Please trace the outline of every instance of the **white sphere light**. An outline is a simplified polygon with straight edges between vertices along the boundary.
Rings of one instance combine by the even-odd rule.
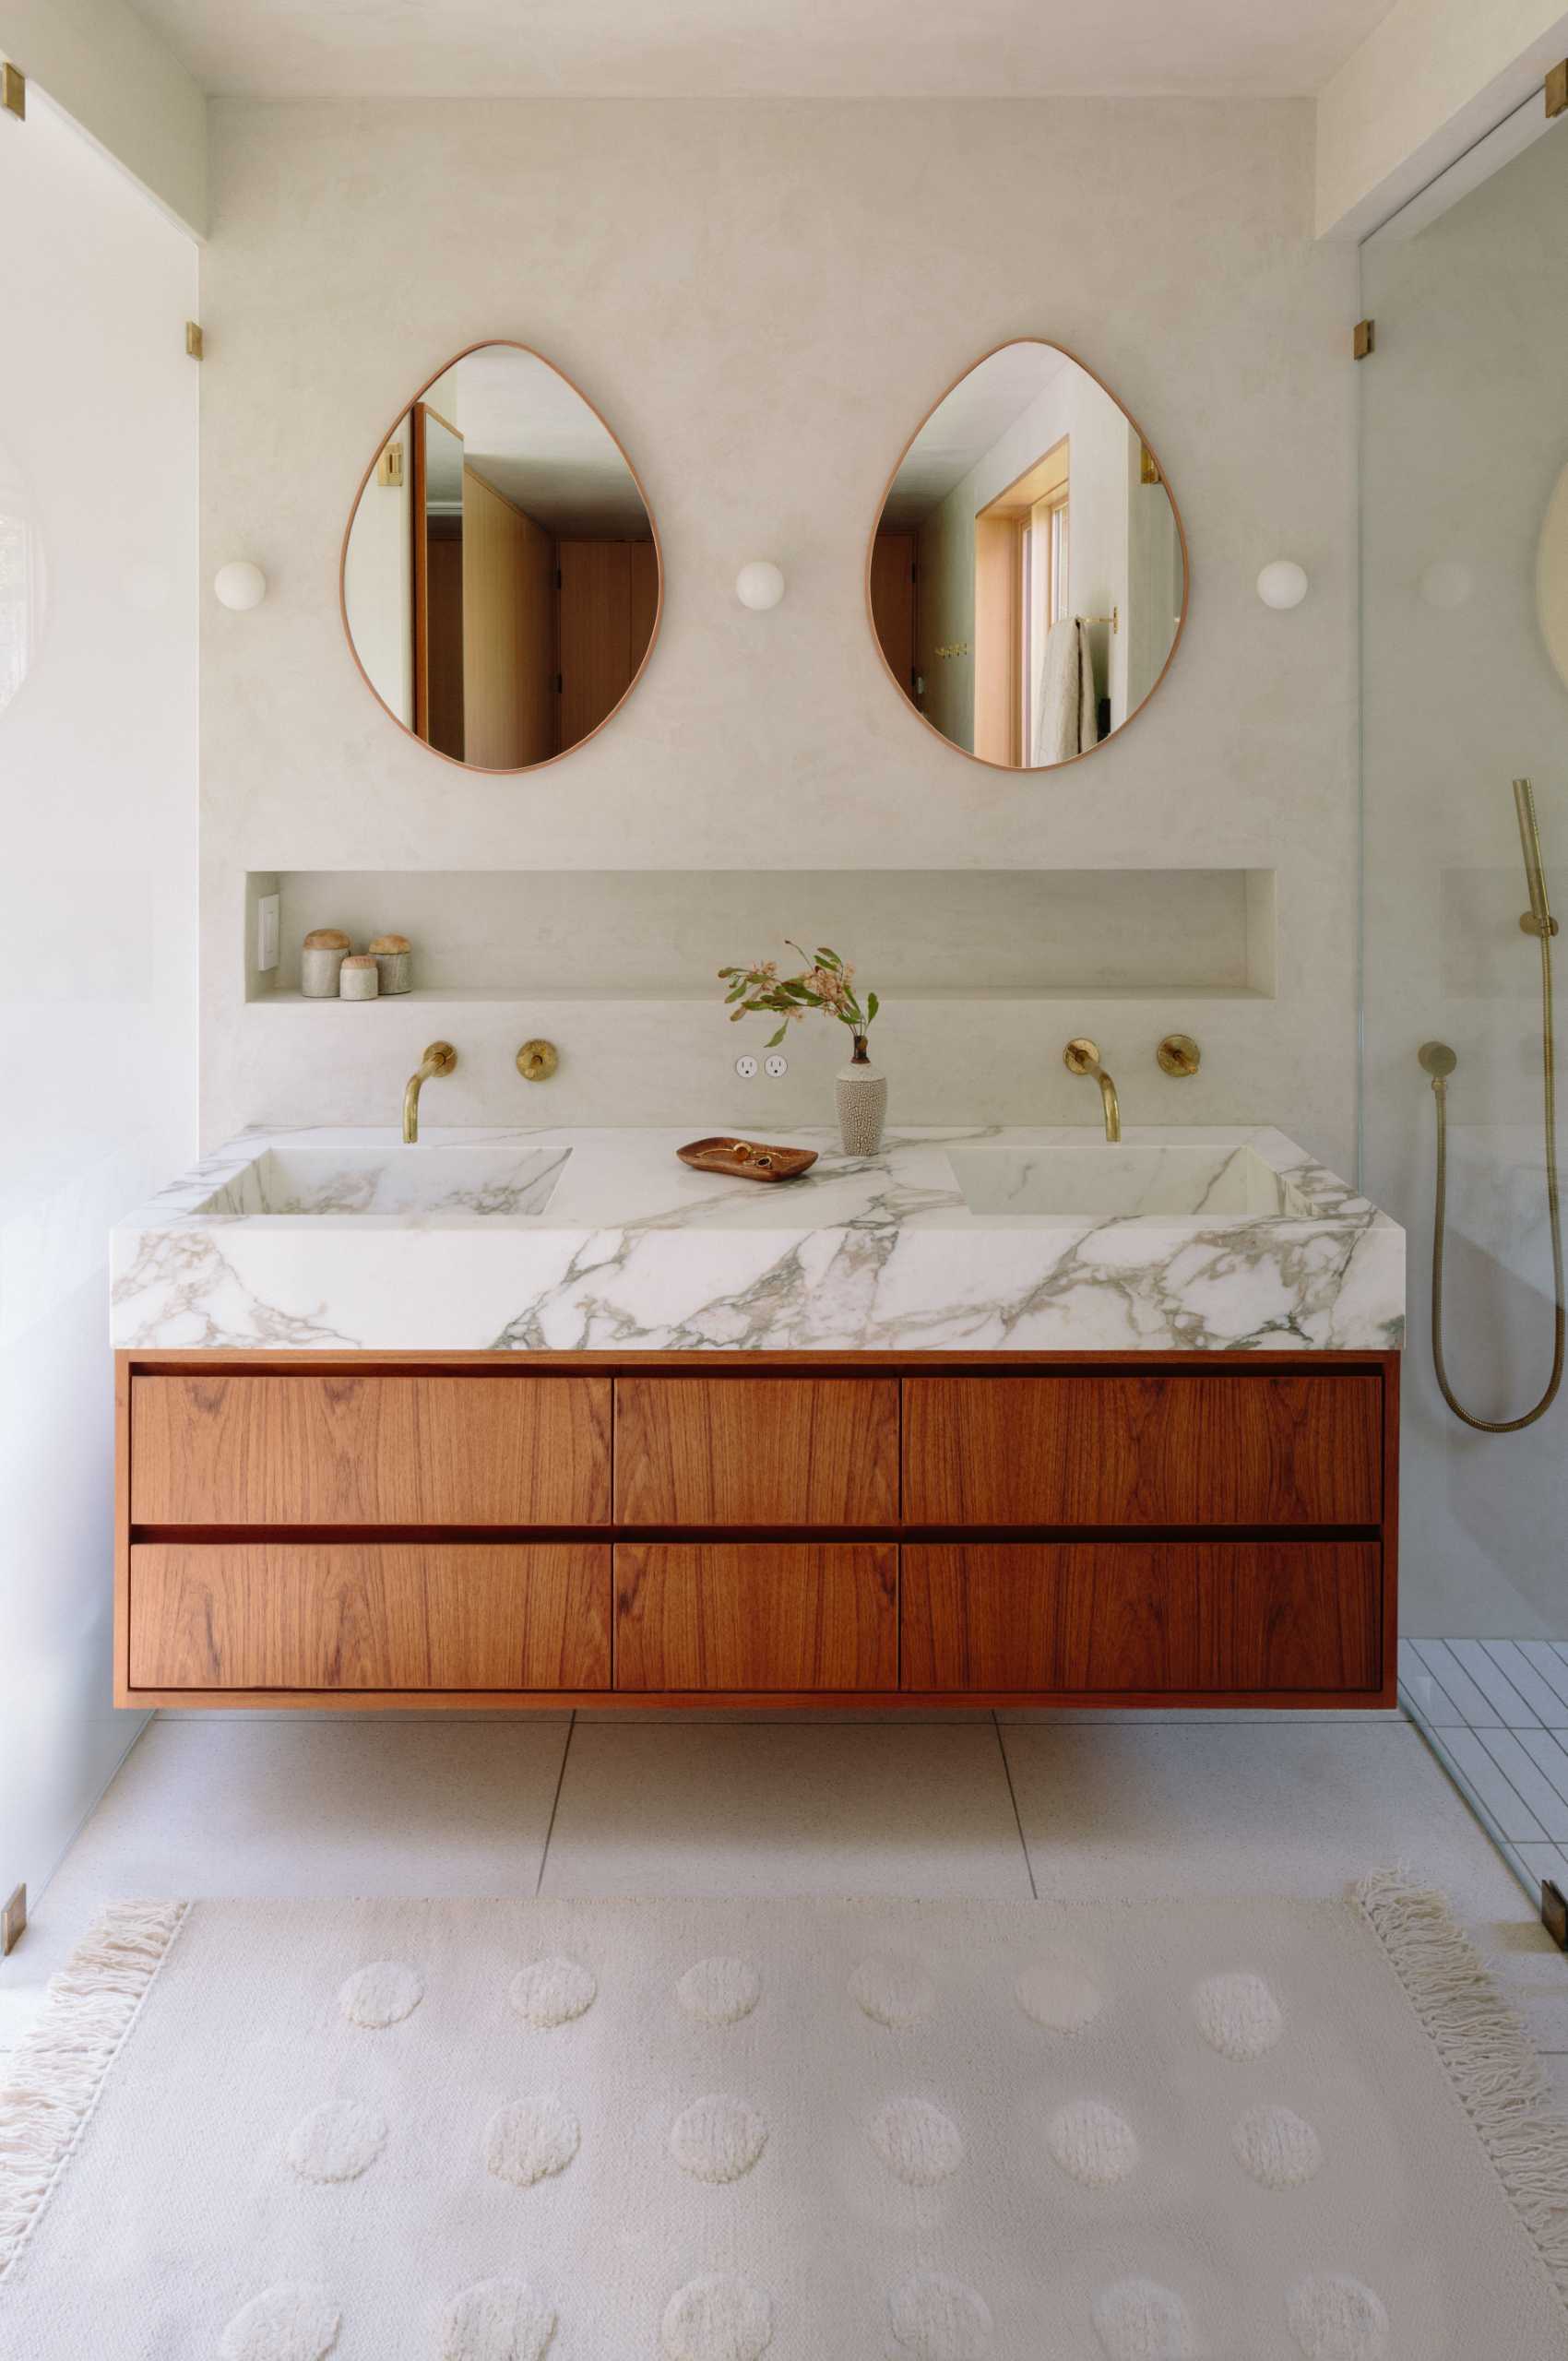
[[[1299,606],[1306,597],[1310,580],[1303,568],[1293,561],[1279,559],[1265,564],[1257,576],[1256,587],[1259,598],[1269,608],[1278,611],[1287,611]]]
[[[765,611],[775,608],[782,599],[785,590],[785,578],[781,570],[772,562],[754,561],[742,565],[736,578],[736,595],[743,606],[754,611]]]
[[[261,603],[267,593],[267,578],[259,567],[246,560],[225,564],[214,576],[213,589],[220,604],[234,611],[249,611]]]
[[[1420,586],[1420,598],[1429,607],[1446,611],[1456,611],[1467,602],[1472,593],[1474,583],[1470,568],[1460,559],[1432,561],[1423,571]]]

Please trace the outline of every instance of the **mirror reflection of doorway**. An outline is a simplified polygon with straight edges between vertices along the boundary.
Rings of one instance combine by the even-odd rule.
[[[658,606],[658,564],[653,540],[600,539],[551,531],[493,483],[467,456],[462,434],[432,407],[421,402],[411,410],[414,733],[453,758],[486,768],[509,770],[543,761],[590,734],[625,695],[648,647]]]
[[[350,646],[365,682],[397,722],[444,757],[500,773],[550,762],[590,736],[617,709],[638,677],[658,630],[662,584],[657,536],[635,471],[604,421],[576,388],[535,351],[500,340],[470,349],[441,372],[402,412],[365,473],[343,539],[341,605]]]

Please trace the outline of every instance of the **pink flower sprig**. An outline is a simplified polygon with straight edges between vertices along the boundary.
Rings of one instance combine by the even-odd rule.
[[[718,977],[729,985],[724,1003],[731,1008],[731,1023],[751,1013],[778,1014],[783,1020],[766,1046],[770,1050],[783,1041],[791,1021],[800,1021],[815,1009],[849,1027],[858,1041],[862,1041],[881,1005],[877,993],[868,991],[862,1003],[853,989],[854,968],[828,946],[819,946],[811,961],[799,944],[790,940],[787,943],[806,964],[800,975],[780,979],[778,961],[767,961],[720,969]]]

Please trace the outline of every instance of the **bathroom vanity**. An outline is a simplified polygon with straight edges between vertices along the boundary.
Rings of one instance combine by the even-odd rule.
[[[248,1133],[123,1224],[113,1242],[118,1387],[115,1701],[123,1704],[378,1706],[1114,1704],[1386,1705],[1395,1700],[1398,1371],[1404,1306],[1403,1232],[1274,1131],[1133,1131],[1118,1148],[1080,1131],[905,1133],[864,1163],[824,1150],[813,1173],[785,1187],[723,1180],[677,1164],[678,1132],[435,1133],[414,1150],[375,1132]]]

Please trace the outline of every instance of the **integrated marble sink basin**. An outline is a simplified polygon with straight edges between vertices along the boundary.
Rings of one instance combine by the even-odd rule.
[[[675,1154],[703,1125],[678,1128],[462,1132],[437,1126],[411,1148],[393,1130],[257,1128],[219,1148],[116,1226],[112,1240],[113,1342],[139,1350],[801,1351],[1386,1349],[1404,1340],[1405,1237],[1396,1225],[1307,1152],[1271,1128],[1129,1130],[1114,1149],[1096,1129],[918,1127],[894,1133],[876,1157],[849,1158],[826,1128],[779,1134],[819,1154],[803,1178],[778,1186],[694,1171]]]
[[[293,1220],[303,1216],[362,1224],[369,1218],[447,1227],[515,1221],[544,1215],[572,1153],[570,1146],[470,1147],[400,1144],[388,1147],[276,1145],[264,1148],[192,1209],[199,1215],[246,1220]]]
[[[1291,1205],[1288,1180],[1247,1145],[1102,1144],[955,1146],[947,1155],[965,1204],[974,1215],[1054,1217],[1068,1221],[1123,1219],[1160,1216],[1256,1218],[1311,1212],[1310,1204]]]

